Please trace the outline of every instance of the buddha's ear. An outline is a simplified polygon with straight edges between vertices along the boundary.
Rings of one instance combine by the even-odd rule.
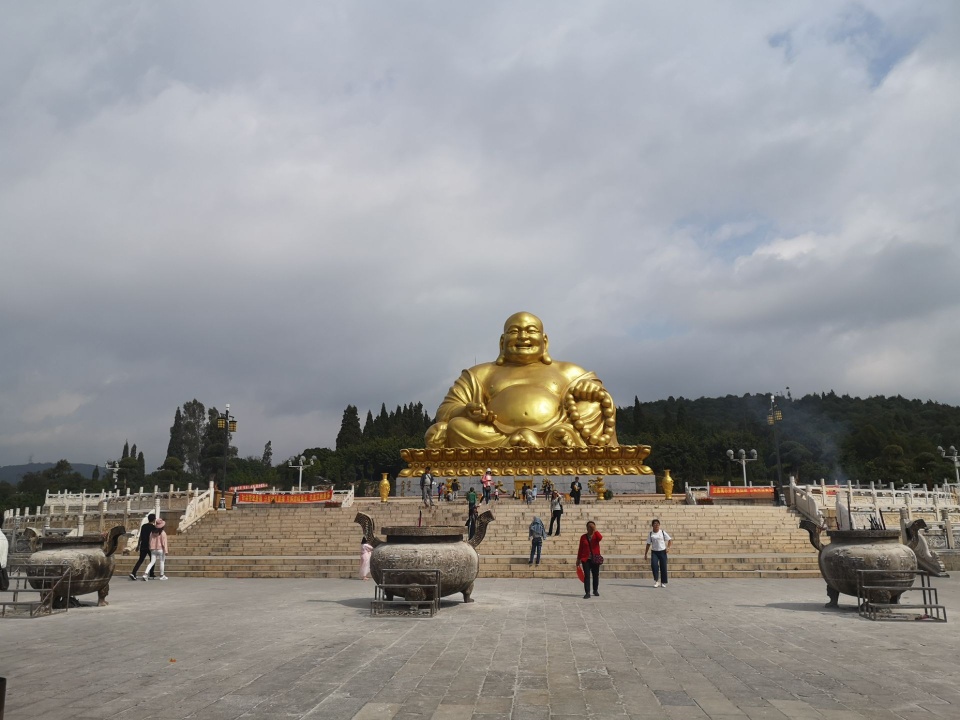
[[[499,355],[495,363],[496,365],[501,366],[504,364],[505,360],[504,348],[505,342],[505,334],[502,334],[500,338],[499,345]]]
[[[544,350],[542,355],[541,362],[546,365],[552,364],[552,359],[548,352],[549,343],[547,335],[544,334],[543,338],[544,346]]]

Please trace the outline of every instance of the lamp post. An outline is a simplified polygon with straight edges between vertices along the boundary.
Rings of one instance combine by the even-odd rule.
[[[774,505],[779,506],[783,504],[782,497],[782,468],[777,428],[777,424],[783,420],[782,412],[777,402],[777,398],[774,394],[770,394],[770,407],[767,418],[768,422],[772,429],[777,465],[777,485],[774,496]]]
[[[235,417],[230,415],[230,406],[228,402],[225,407],[225,412],[218,415],[217,422],[217,428],[224,430],[224,454],[223,473],[221,483],[221,495],[219,503],[219,509],[226,509],[225,495],[226,489],[227,461],[229,450],[230,433],[237,431],[237,423]]]
[[[743,472],[743,483],[745,487],[747,485],[746,466],[747,462],[757,461],[757,452],[755,449],[751,450],[748,457],[744,449],[740,449],[735,455],[734,451],[731,449],[725,453],[731,462],[735,462],[741,464]]]
[[[288,462],[288,468],[297,468],[299,472],[298,477],[298,493],[302,493],[302,478],[303,468],[306,466],[311,466],[315,464],[317,460],[316,456],[311,456],[308,463],[305,466],[306,457],[302,455],[297,458],[291,457]]]
[[[118,475],[120,466],[118,461],[107,461],[105,464],[105,470],[112,473],[112,478],[114,485],[114,491],[119,493],[118,480]]]
[[[958,458],[958,449],[954,446],[950,446],[948,449],[950,454],[947,454],[943,447],[939,446],[938,445],[937,450],[944,459],[953,463],[955,468],[956,478],[958,486],[960,486],[960,458]]]

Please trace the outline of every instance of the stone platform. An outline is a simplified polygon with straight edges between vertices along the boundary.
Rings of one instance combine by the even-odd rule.
[[[8,679],[5,720],[210,720],[298,718],[333,720],[556,720],[628,718],[635,720],[912,720],[960,717],[960,669],[955,656],[960,639],[960,578],[935,580],[950,617],[948,624],[872,622],[858,617],[850,598],[841,598],[842,611],[824,611],[824,586],[821,580],[673,580],[667,589],[654,589],[649,582],[601,578],[600,597],[583,600],[582,585],[572,580],[478,579],[472,605],[446,600],[436,618],[369,617],[373,583],[353,580],[174,579],[149,583],[114,580],[107,608],[85,607],[37,620],[0,620],[0,675]]]
[[[428,465],[437,478],[482,476],[488,466],[501,481],[511,476],[529,477],[550,476],[586,476],[653,475],[653,470],[642,463],[650,455],[651,446],[645,445],[597,446],[575,448],[539,448],[517,447],[487,448],[452,448],[432,449],[410,448],[401,450],[401,457],[408,465],[398,477],[419,477]]]

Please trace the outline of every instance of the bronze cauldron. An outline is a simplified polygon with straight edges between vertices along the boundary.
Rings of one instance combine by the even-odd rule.
[[[462,540],[466,529],[461,526],[408,526],[386,527],[382,530],[387,537],[385,542],[376,537],[374,520],[364,513],[358,513],[355,520],[363,529],[368,542],[375,546],[371,558],[371,573],[377,584],[383,584],[383,570],[403,570],[390,579],[398,584],[427,582],[426,574],[418,571],[425,569],[438,569],[440,573],[440,597],[462,593],[465,603],[473,602],[471,596],[479,568],[479,558],[476,548],[484,537],[487,524],[495,518],[489,509],[477,518],[477,532],[470,541]],[[429,599],[420,588],[414,588],[402,597],[406,600],[418,600]],[[384,592],[387,599],[392,601],[394,593]]]
[[[79,604],[77,596],[97,591],[99,607],[107,605],[106,597],[109,592],[109,584],[114,568],[114,555],[120,536],[127,532],[123,526],[116,526],[107,533],[60,537],[43,537],[39,539],[42,548],[30,556],[25,568],[30,585],[37,590],[54,590],[53,607],[62,608]]]

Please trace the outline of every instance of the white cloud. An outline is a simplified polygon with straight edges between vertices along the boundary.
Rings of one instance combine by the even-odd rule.
[[[949,381],[960,338],[955,325],[958,217],[960,12],[951,5],[812,3],[709,3],[693,14],[672,6],[564,3],[415,6],[326,6],[303,2],[268,8],[259,4],[24,6],[11,10],[0,36],[0,235],[5,241],[0,273],[0,398],[0,464],[43,457],[102,463],[130,439],[159,466],[176,406],[195,397],[219,408],[228,400],[241,422],[240,452],[259,455],[271,439],[278,458],[332,442],[347,402],[366,410],[421,400],[431,412],[461,368],[493,357],[504,317],[523,307],[543,316],[554,355],[597,370],[619,399],[714,395],[778,388],[913,395],[960,403],[960,387]]]

